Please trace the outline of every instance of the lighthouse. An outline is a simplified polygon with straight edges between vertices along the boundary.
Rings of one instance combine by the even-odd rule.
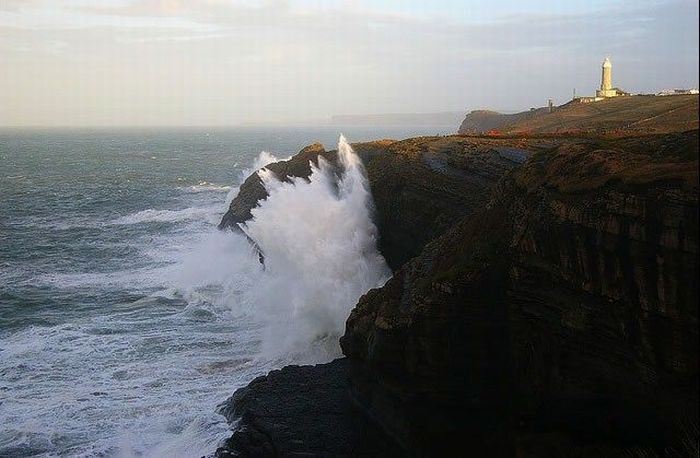
[[[574,89],[574,95],[573,102],[582,103],[587,103],[598,102],[609,98],[621,96],[629,96],[630,94],[617,87],[613,87],[612,80],[612,66],[610,58],[606,57],[602,64],[602,71],[600,88],[596,92],[595,96],[581,96],[577,97]]]
[[[604,98],[613,97],[618,95],[617,91],[612,85],[612,65],[610,60],[607,56],[602,63],[602,71],[601,84],[600,89],[596,91],[596,96]]]
[[[602,64],[602,68],[601,91],[608,91],[612,89],[612,65],[609,58],[606,57]]]

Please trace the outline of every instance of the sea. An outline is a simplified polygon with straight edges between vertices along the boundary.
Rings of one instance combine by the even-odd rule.
[[[363,168],[347,142],[451,133],[455,126],[365,128],[297,127],[78,129],[0,129],[0,457],[102,456],[107,457],[198,457],[211,455],[232,430],[216,409],[236,390],[258,376],[285,365],[326,362],[341,354],[337,341],[349,312],[363,293],[384,283],[392,275],[376,247],[377,231],[372,220],[372,198]],[[280,182],[263,166],[294,154],[306,145],[318,141],[330,149],[340,148],[343,171],[339,178],[322,162],[309,179]],[[258,170],[269,194],[240,233],[216,228],[243,180]],[[264,252],[263,264],[251,240]]]

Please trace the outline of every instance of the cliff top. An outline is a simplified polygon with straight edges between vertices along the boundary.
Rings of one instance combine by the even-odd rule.
[[[667,97],[653,96],[636,96],[612,98],[592,103],[579,103],[571,102],[556,108],[550,113],[546,108],[514,114],[503,114],[479,111],[468,114],[459,129],[459,134],[471,134],[489,132],[497,134],[512,133],[524,134],[541,133],[582,133],[641,134],[679,132],[698,128],[698,95],[680,95]]]

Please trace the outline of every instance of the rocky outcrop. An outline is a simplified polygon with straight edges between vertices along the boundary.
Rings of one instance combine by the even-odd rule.
[[[327,364],[312,366],[289,366],[257,378],[244,388],[236,392],[221,408],[221,413],[232,423],[239,421],[241,425],[230,439],[217,450],[217,457],[237,457],[305,456],[318,457],[368,457],[397,456],[400,452],[389,438],[359,410],[350,399],[349,383],[353,367],[348,360],[340,359]],[[308,398],[313,394],[313,402]]]
[[[375,219],[380,235],[379,248],[392,269],[396,269],[408,260],[417,255],[426,243],[441,234],[456,222],[483,206],[498,180],[521,162],[522,158],[506,153],[503,148],[514,143],[513,141],[448,137],[425,137],[400,141],[387,140],[352,145],[365,164],[376,207]],[[257,174],[253,174],[242,184],[238,195],[221,221],[220,228],[233,228],[251,218],[250,210],[256,206],[258,201],[266,198],[267,194]],[[288,161],[271,164],[267,167],[283,180],[293,177],[308,177],[311,170],[308,162],[317,162],[320,155],[333,164],[337,164],[337,151],[324,151],[321,145],[316,144],[306,148]],[[523,148],[536,147],[539,142],[514,142]]]
[[[219,225],[220,229],[230,228],[236,230],[239,224],[252,218],[251,209],[257,206],[258,202],[267,198],[267,193],[257,173],[252,173],[240,187],[237,195],[233,200]],[[270,164],[265,167],[274,172],[277,177],[283,180],[287,180],[292,177],[308,177],[311,172],[309,164],[312,161],[317,164],[319,154],[327,158],[329,154],[324,150],[323,145],[316,143],[306,147],[290,160]]]
[[[697,455],[698,313],[698,131],[682,133],[618,139],[549,137],[540,139],[430,138],[386,144],[365,160],[373,189],[385,255],[400,265],[399,249],[419,252],[402,264],[387,284],[364,295],[349,317],[341,345],[348,360],[314,368],[290,368],[248,385],[228,403],[227,414],[240,428],[222,452],[247,456],[247,443],[282,456],[303,453],[315,456],[354,454],[347,448],[329,450],[326,445],[293,449],[295,439],[309,444],[306,434],[325,427],[328,435],[320,443],[343,442],[330,434],[337,427],[343,437],[359,438],[363,432],[341,433],[356,421],[360,432],[374,424],[376,452],[385,456],[653,456]],[[316,425],[293,424],[292,418],[321,417]],[[324,412],[350,412],[334,423]],[[477,201],[468,190],[482,190],[488,195]],[[329,377],[326,366],[342,368]],[[293,398],[291,411],[279,404]],[[439,214],[452,216],[438,223]]]
[[[506,114],[488,110],[474,110],[467,114],[460,125],[458,133],[463,135],[470,134],[481,134],[496,131],[503,128],[505,126],[509,126],[528,119],[548,113],[548,109],[544,108],[540,108],[518,113]]]

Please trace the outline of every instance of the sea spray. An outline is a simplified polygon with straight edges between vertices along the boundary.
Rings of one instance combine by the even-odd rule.
[[[257,244],[265,255],[265,266],[260,287],[251,290],[258,313],[266,328],[263,336],[262,353],[264,357],[299,363],[311,363],[327,360],[340,355],[338,340],[343,331],[346,318],[360,296],[370,289],[382,285],[391,274],[383,258],[377,250],[378,231],[372,220],[372,200],[362,162],[342,135],[338,145],[338,175],[332,165],[319,156],[317,165],[311,163],[311,174],[308,179],[294,177],[289,181],[281,181],[269,170],[263,169],[259,173],[269,197],[252,210],[253,217],[243,229]]]
[[[377,249],[378,231],[372,220],[373,202],[362,162],[342,135],[338,145],[338,163],[336,167],[319,156],[318,164],[310,163],[311,171],[309,178],[293,178],[283,182],[265,166],[278,158],[264,151],[257,158],[250,173],[258,173],[269,195],[251,211],[253,218],[241,228],[265,255],[265,267],[260,265],[256,250],[243,236],[235,232],[216,232],[200,239],[178,263],[174,283],[191,304],[206,303],[219,314],[225,309],[233,322],[243,317],[263,330],[256,338],[259,347],[257,364],[277,366],[292,363],[315,363],[329,360],[340,355],[338,340],[343,333],[345,320],[361,295],[371,288],[380,286],[390,277],[390,271]]]
[[[262,150],[256,158],[252,166],[242,170],[239,175],[240,182],[243,183],[247,177],[270,164],[276,162],[288,160],[292,157],[279,158],[272,153]],[[226,207],[230,206],[231,201],[236,197],[239,190],[238,187],[232,187],[227,194],[225,202]]]

